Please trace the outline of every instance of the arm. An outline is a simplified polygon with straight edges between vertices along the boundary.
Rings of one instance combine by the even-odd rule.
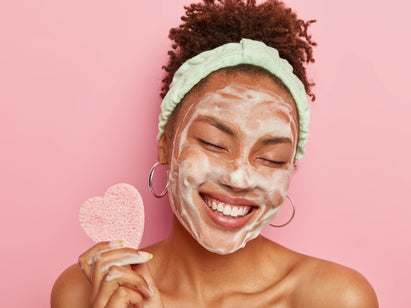
[[[56,281],[53,287],[51,295],[51,308],[68,308],[72,307],[85,308],[90,308],[89,295],[91,290],[91,286],[87,278],[84,274],[80,268],[78,264],[74,264],[65,270],[59,277]]]

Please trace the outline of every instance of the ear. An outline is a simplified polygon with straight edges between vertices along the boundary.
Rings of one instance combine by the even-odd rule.
[[[168,150],[169,148],[166,141],[165,134],[163,133],[158,142],[158,161],[162,164],[167,165],[168,163]]]

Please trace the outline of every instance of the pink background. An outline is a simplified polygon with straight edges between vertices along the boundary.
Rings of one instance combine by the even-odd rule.
[[[0,6],[0,158],[1,250],[0,259],[1,286],[0,307],[48,307],[50,289],[58,275],[92,244],[81,229],[78,220],[79,207],[88,198],[102,194],[112,184],[126,182],[137,186],[145,201],[147,217],[143,246],[166,237],[172,217],[166,200],[157,200],[150,195],[147,185],[148,172],[156,159],[156,129],[160,99],[158,94],[162,75],[161,67],[166,61],[168,28],[179,23],[183,5],[192,2],[183,0],[139,1],[87,1],[18,0],[2,2]],[[292,224],[282,229],[265,229],[264,235],[293,249],[355,268],[367,277],[377,292],[381,307],[411,307],[409,292],[411,249],[410,165],[409,161],[411,128],[410,66],[409,3],[403,2],[364,1],[290,0],[288,4],[306,19],[319,19],[310,29],[319,46],[315,51],[317,62],[309,69],[316,84],[317,101],[312,104],[311,134],[306,157],[300,162],[289,193],[296,201],[297,213]]]

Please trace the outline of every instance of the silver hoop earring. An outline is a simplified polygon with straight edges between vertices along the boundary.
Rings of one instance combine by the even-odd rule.
[[[289,224],[293,219],[295,215],[295,206],[293,201],[287,194],[286,196],[289,200],[291,203],[293,208],[293,212],[291,217],[288,221],[283,224],[279,225],[270,224],[270,226],[279,228],[282,227],[283,227]]]
[[[151,192],[156,198],[160,198],[164,197],[167,192],[168,186],[168,182],[167,184],[163,190],[160,195],[157,195],[154,190],[152,186],[152,181],[154,174],[155,170],[157,167],[157,166],[161,165],[160,162],[156,162],[151,169],[149,176],[149,188]]]

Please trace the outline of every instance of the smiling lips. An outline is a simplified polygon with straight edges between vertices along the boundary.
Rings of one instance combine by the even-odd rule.
[[[213,198],[211,196],[202,194],[202,198],[207,206],[207,212],[215,223],[224,227],[232,228],[236,228],[240,227],[244,225],[250,220],[253,215],[248,215],[254,212],[253,210],[257,208],[253,205],[237,204],[237,202],[230,202],[235,204],[235,205],[224,202],[224,201]],[[244,203],[243,201],[238,203]]]
[[[240,216],[244,216],[250,212],[251,206],[235,206],[223,203],[223,202],[217,200],[213,200],[207,199],[205,201],[209,208],[218,213],[227,216],[235,217]]]

